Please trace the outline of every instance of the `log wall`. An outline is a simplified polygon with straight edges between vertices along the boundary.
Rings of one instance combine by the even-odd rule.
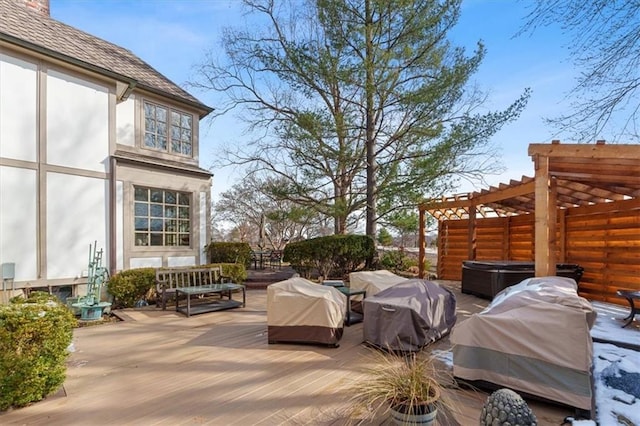
[[[589,299],[625,304],[625,300],[615,297],[616,290],[622,288],[640,290],[640,199],[628,200],[562,210],[558,215],[556,240],[558,244],[556,256],[559,263],[578,264],[584,268],[584,274],[579,285],[580,294]],[[471,259],[475,250],[475,260],[497,260],[534,261],[534,250],[535,232],[534,215],[495,218],[477,218],[475,239],[469,234],[469,220],[447,220],[439,222],[437,274],[440,279],[461,280],[462,262]]]

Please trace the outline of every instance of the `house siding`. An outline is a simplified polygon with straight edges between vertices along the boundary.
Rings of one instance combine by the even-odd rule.
[[[135,147],[135,96],[130,96],[126,101],[118,103],[116,106],[116,143],[128,147]]]
[[[33,162],[37,159],[36,143],[37,133],[37,64],[4,54],[0,54],[0,110],[0,156],[5,158]]]
[[[58,165],[77,169],[108,173],[109,163],[109,88],[53,69],[48,69],[46,83],[46,162],[51,165]]]
[[[105,249],[104,262],[108,266],[108,232],[107,221],[109,204],[106,195],[108,188],[108,181],[104,179],[81,176],[62,173],[47,173],[46,234],[46,279],[64,279],[85,277],[89,259],[89,245],[96,241],[97,247]]]
[[[37,176],[35,170],[17,167],[0,166],[0,192],[1,196],[0,209],[0,263],[15,263],[15,280],[20,281],[37,279],[38,267],[38,226],[37,203]]]

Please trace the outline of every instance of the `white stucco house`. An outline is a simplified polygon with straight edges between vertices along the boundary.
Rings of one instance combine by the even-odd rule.
[[[73,289],[75,294],[85,284],[90,245],[96,242],[104,251],[103,265],[112,272],[146,266],[156,267],[207,263],[204,247],[209,241],[211,173],[199,166],[198,122],[212,110],[127,50],[52,19],[49,14],[49,0],[0,0],[0,259],[4,287],[10,280],[15,288]]]

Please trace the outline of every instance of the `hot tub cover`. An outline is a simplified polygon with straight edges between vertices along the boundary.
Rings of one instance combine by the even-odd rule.
[[[453,371],[455,376],[467,380],[482,381],[524,392],[581,409],[591,410],[591,387],[590,368],[592,364],[592,342],[589,330],[595,320],[596,313],[589,302],[577,294],[577,285],[573,279],[555,276],[547,277],[529,278],[500,292],[485,310],[472,316],[455,327],[450,338],[453,348]]]
[[[333,287],[320,285],[299,277],[295,277],[287,280],[272,284],[267,287],[267,314],[268,336],[269,343],[285,342],[312,343],[331,345],[337,345],[342,336],[346,309],[346,296]]]
[[[434,282],[418,279],[412,279],[403,281],[364,299],[364,323],[363,327],[364,339],[367,343],[392,351],[417,351],[426,345],[439,339],[450,332],[456,321],[456,299],[452,292]]]

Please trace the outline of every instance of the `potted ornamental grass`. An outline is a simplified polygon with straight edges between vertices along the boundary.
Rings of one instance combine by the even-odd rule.
[[[373,361],[367,366],[363,377],[351,386],[352,398],[352,417],[371,417],[388,413],[396,425],[425,425],[434,424],[438,414],[438,408],[449,408],[449,404],[444,401],[441,382],[444,374],[436,366],[434,358],[428,354],[418,353],[399,354],[390,352],[376,352],[373,356]]]

